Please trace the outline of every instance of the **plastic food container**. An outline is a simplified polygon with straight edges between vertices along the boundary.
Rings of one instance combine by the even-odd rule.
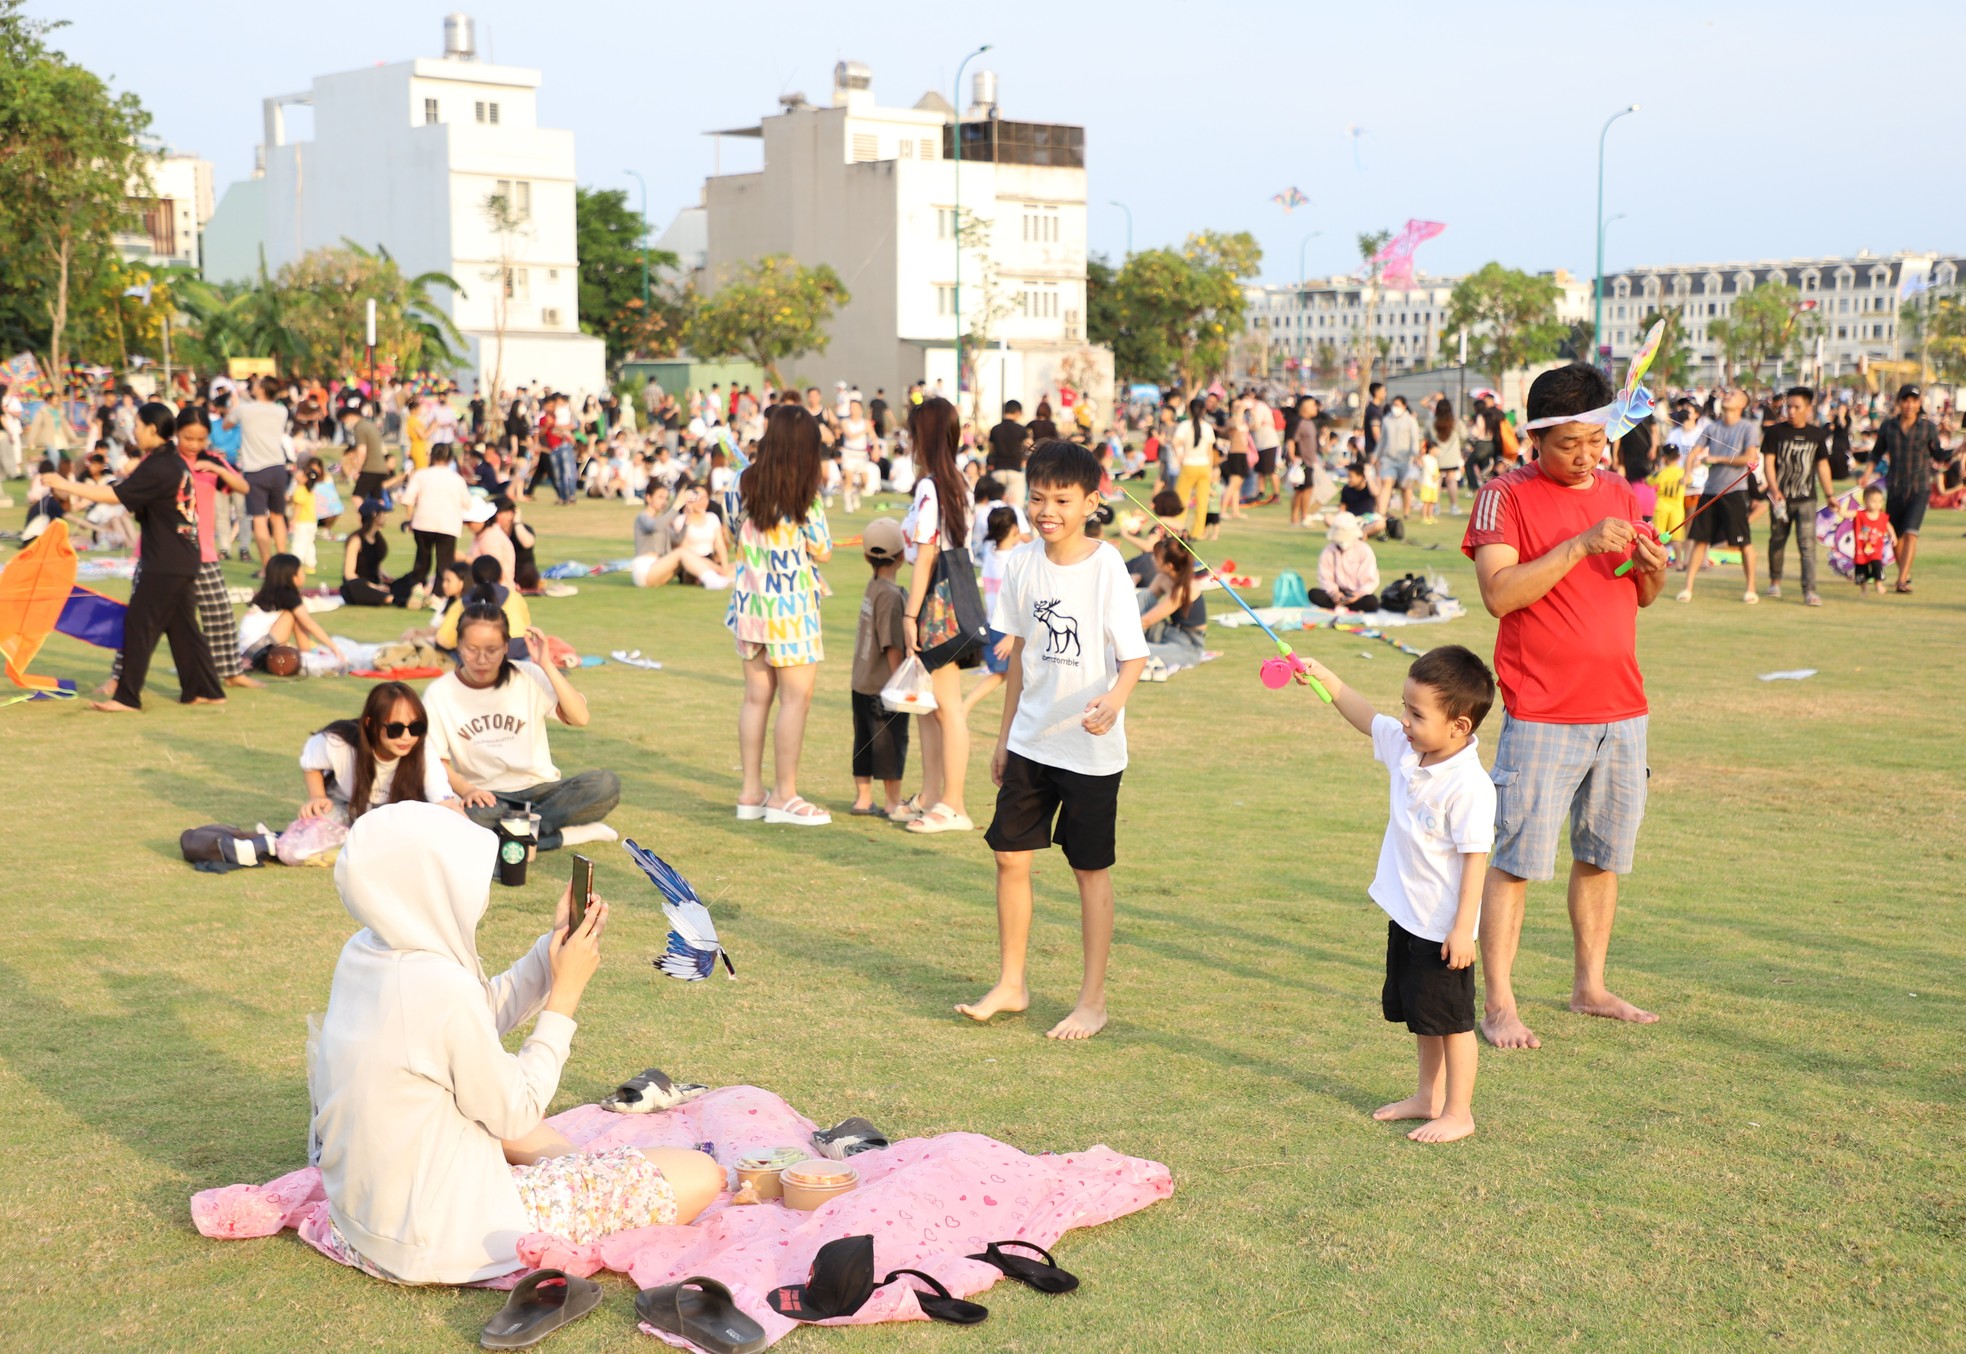
[[[851,1166],[823,1159],[810,1159],[785,1168],[780,1175],[784,1206],[803,1211],[812,1211],[856,1188],[859,1182],[859,1173]]]
[[[782,1185],[782,1168],[772,1167],[748,1167],[741,1164],[737,1170],[740,1186],[749,1185],[757,1198],[761,1200],[782,1198]]]

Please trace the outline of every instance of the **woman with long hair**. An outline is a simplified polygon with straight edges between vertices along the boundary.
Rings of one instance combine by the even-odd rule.
[[[1186,418],[1177,423],[1173,436],[1174,454],[1177,471],[1174,488],[1188,513],[1187,534],[1192,538],[1200,538],[1204,528],[1210,484],[1214,479],[1221,457],[1204,399],[1196,398],[1189,402]]]
[[[797,795],[796,776],[819,663],[823,660],[818,581],[813,565],[831,558],[831,537],[819,496],[824,470],[819,423],[801,405],[787,404],[773,408],[755,459],[738,480],[735,509],[736,537],[734,583],[726,620],[743,664],[745,688],[739,723],[742,783],[736,805],[737,819],[801,826],[830,824],[830,813]],[[773,700],[780,705],[773,741],[774,785],[768,794],[763,781],[764,744]]]
[[[1466,456],[1465,439],[1451,400],[1444,396],[1435,404],[1428,443],[1438,463],[1440,479],[1439,489],[1447,500],[1449,516],[1459,516],[1458,493]]]
[[[339,660],[345,657],[339,647],[308,611],[299,589],[305,577],[305,567],[296,555],[281,553],[268,557],[261,588],[256,592],[238,626],[237,647],[242,658],[255,669],[265,670],[269,651],[276,645],[298,645],[303,635],[330,651]]]
[[[44,472],[40,477],[43,487],[98,504],[122,504],[137,521],[143,554],[125,617],[121,667],[113,697],[91,703],[93,709],[108,713],[137,712],[152,655],[160,638],[168,638],[180,681],[182,704],[221,704],[226,700],[206,639],[198,624],[196,584],[201,565],[196,497],[191,471],[176,447],[176,415],[163,403],[149,402],[138,409],[134,440],[143,460],[115,485],[74,480],[60,474]]]
[[[413,799],[461,809],[439,759],[426,755],[427,714],[417,691],[400,681],[384,681],[372,686],[357,720],[336,720],[314,733],[304,746],[299,760],[308,793],[298,815],[303,819],[330,817],[346,826],[372,808]]]
[[[1147,585],[1137,591],[1142,621],[1151,656],[1163,665],[1163,673],[1200,665],[1203,656],[1206,627],[1206,607],[1194,569],[1194,558],[1180,541],[1164,536],[1155,546],[1151,556],[1157,572]]]
[[[972,522],[972,495],[957,465],[958,415],[951,402],[934,396],[910,411],[909,427],[921,475],[902,528],[912,579],[902,618],[908,652],[918,654],[923,647],[922,618],[941,551],[966,554]],[[929,672],[937,707],[921,724],[923,783],[915,804],[921,815],[906,824],[907,830],[919,833],[971,830],[974,826],[963,807],[969,743],[958,662],[948,661]]]
[[[344,552],[343,577],[340,594],[349,606],[380,606],[393,604],[392,578],[381,567],[389,552],[389,545],[383,531],[384,509],[375,501],[364,501],[360,511],[358,529],[348,536]]]

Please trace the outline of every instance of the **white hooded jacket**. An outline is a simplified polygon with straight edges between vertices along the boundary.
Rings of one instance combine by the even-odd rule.
[[[466,1284],[522,1269],[515,1244],[531,1227],[500,1145],[537,1127],[556,1089],[576,1024],[566,1016],[541,1010],[550,991],[549,931],[508,971],[487,981],[475,947],[475,931],[488,905],[496,851],[495,834],[438,805],[404,801],[372,810],[355,822],[335,866],[336,885],[349,912],[362,926],[341,951],[310,1074],[323,1182],[336,1227],[363,1257],[401,1282]],[[500,1036],[537,1014],[537,1023],[517,1056],[505,1052]]]

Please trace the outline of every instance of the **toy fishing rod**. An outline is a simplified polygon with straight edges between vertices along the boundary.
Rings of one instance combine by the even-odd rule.
[[[1331,703],[1333,698],[1327,689],[1310,671],[1308,666],[1292,649],[1194,549],[1178,532],[1165,531],[1164,535],[1178,543],[1196,562],[1209,571],[1223,591],[1227,593],[1276,645],[1280,657],[1265,660],[1259,673],[1266,688],[1279,689],[1288,684],[1294,672],[1303,674],[1307,682],[1324,702]],[[1138,508],[1153,518],[1152,508],[1142,504],[1122,487],[1116,484],[1119,492]]]
[[[1704,496],[1700,506],[1680,523],[1679,530],[1683,536],[1690,523],[1744,483],[1754,472],[1757,466],[1750,464],[1719,494]],[[1614,577],[1622,577],[1635,566],[1635,559],[1629,559],[1614,570]],[[1655,531],[1661,547],[1670,544],[1672,539],[1672,533],[1667,531]]]

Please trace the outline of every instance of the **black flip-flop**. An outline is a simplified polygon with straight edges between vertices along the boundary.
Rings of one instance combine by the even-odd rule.
[[[1079,1286],[1079,1278],[1058,1267],[1051,1253],[1034,1243],[1012,1240],[989,1244],[984,1254],[966,1257],[993,1265],[1006,1275],[1044,1293],[1053,1294],[1069,1293]],[[1034,1251],[1043,1257],[1043,1263],[1022,1256],[1005,1254],[1001,1248],[1014,1246]]]
[[[554,1331],[594,1310],[603,1300],[603,1289],[598,1283],[554,1269],[544,1269],[527,1276],[513,1289],[505,1306],[482,1328],[480,1346],[490,1349],[514,1349],[532,1346]]]
[[[714,1279],[695,1275],[671,1285],[641,1291],[635,1301],[637,1316],[652,1327],[683,1338],[711,1354],[752,1354],[767,1347],[769,1340],[764,1327],[738,1309],[728,1288]]]
[[[944,1285],[927,1273],[909,1268],[891,1272],[882,1282],[883,1286],[905,1276],[917,1279],[929,1285],[933,1292],[925,1293],[914,1290],[918,1305],[924,1314],[933,1320],[954,1324],[971,1325],[979,1323],[989,1316],[988,1309],[980,1304],[952,1296]]]

